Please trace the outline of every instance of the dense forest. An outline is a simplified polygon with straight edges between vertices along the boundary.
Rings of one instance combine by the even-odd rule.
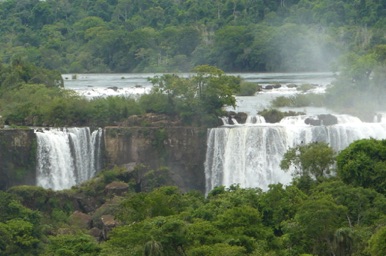
[[[62,73],[91,72],[174,72],[189,71],[195,66],[205,64],[213,65],[225,71],[324,71],[336,67],[340,57],[350,52],[360,56],[371,51],[375,46],[385,44],[386,12],[386,2],[381,0],[218,0],[99,0],[95,1],[85,0],[8,0],[0,2],[0,59],[2,63],[11,63],[14,58],[20,57],[40,67],[58,70]]]

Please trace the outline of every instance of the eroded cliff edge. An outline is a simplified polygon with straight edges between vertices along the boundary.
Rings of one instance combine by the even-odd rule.
[[[184,191],[192,190],[205,191],[205,180],[204,165],[206,150],[206,138],[207,128],[189,127],[183,126],[179,127],[174,126],[168,127],[128,127],[106,127],[104,136],[105,140],[105,161],[107,169],[115,165],[122,166],[131,163],[144,164],[153,169],[163,167],[167,167],[174,184]]]
[[[24,184],[29,185],[36,185],[36,135],[32,129],[0,129],[0,190],[5,190],[12,186]]]

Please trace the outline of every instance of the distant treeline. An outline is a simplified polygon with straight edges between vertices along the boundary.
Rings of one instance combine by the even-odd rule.
[[[11,63],[14,58],[22,58],[39,66],[64,72],[143,72],[190,71],[192,67],[204,64],[216,66],[225,71],[308,71],[327,70],[331,68],[339,56],[348,52],[366,53],[376,45],[386,44],[386,2],[378,0],[238,0],[101,0],[94,1],[88,0],[6,0],[0,2],[0,63]]]

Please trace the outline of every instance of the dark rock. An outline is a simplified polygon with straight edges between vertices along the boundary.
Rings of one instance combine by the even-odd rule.
[[[331,114],[321,114],[319,115],[318,116],[319,120],[321,120],[321,124],[324,125],[333,125],[338,124],[338,120],[337,117]]]
[[[94,237],[97,241],[101,241],[102,239],[102,230],[98,229],[100,228],[93,227],[93,228],[88,231],[90,232],[88,232],[90,236]]]
[[[171,178],[170,182],[176,185],[184,191],[194,190],[205,191],[205,177],[204,166],[206,151],[206,143],[207,129],[204,127],[200,128],[194,127],[172,127],[168,126],[162,127],[140,127],[106,127],[104,135],[105,136],[106,168],[124,165],[128,163],[145,163],[149,170],[157,170],[163,167],[167,167],[169,171]],[[136,183],[142,182],[139,177]],[[141,177],[146,173],[141,173]]]
[[[105,191],[104,189],[105,194],[110,196],[113,195],[121,195],[125,194],[128,190],[128,184],[123,182],[118,181],[114,181],[109,184],[105,186]]]
[[[6,190],[12,186],[25,184],[32,185],[36,185],[36,155],[34,154],[36,151],[36,135],[33,129],[0,129],[0,190]]]
[[[160,114],[156,114],[148,113],[149,114],[141,115],[133,115],[127,118],[127,120],[118,124],[121,126],[129,127],[138,126],[145,127],[143,126],[150,127],[156,127],[175,126],[179,126],[181,125],[181,121],[179,119],[170,117],[170,116]]]
[[[312,126],[327,125],[334,125],[338,123],[338,120],[336,116],[329,114],[321,114],[314,117],[312,117],[306,118],[304,122],[307,124],[314,125]]]
[[[75,211],[70,217],[70,221],[71,225],[75,226],[81,229],[90,229],[92,226],[92,218],[90,215],[83,213],[79,211]]]
[[[318,119],[310,118],[306,118],[304,122],[306,123],[304,124],[308,124],[314,126],[319,126],[321,125],[321,121]]]
[[[263,88],[267,90],[272,90],[274,88],[273,85],[267,85]]]
[[[118,89],[118,87],[116,86],[110,86],[112,87],[108,87],[108,89],[113,89],[111,90],[117,91]]]
[[[229,111],[228,113],[227,111],[228,124],[233,125],[238,124],[245,123],[248,116],[249,115],[243,112],[239,112],[237,113],[233,111]],[[235,119],[236,121],[236,122],[234,121]]]
[[[101,204],[101,202],[99,202],[97,198],[89,197],[85,195],[82,193],[78,194],[77,193],[74,197],[75,203],[75,208],[78,209],[83,212],[86,213],[94,212]]]
[[[100,217],[103,225],[102,234],[102,238],[103,240],[107,240],[108,238],[108,234],[112,229],[118,225],[118,223],[115,219],[113,215],[104,215]]]

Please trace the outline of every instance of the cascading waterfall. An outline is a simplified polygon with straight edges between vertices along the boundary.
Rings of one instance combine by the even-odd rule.
[[[72,128],[54,129],[55,128],[43,131],[39,130],[36,131],[37,139],[37,185],[46,188],[50,188],[56,190],[66,189],[92,178],[101,168],[101,155],[102,129],[95,130],[91,133],[89,128]]]
[[[359,119],[345,115],[337,115],[338,124],[325,126],[324,125],[316,126],[306,125],[304,122],[306,116],[288,117],[276,124],[260,123],[231,126],[227,125],[222,127],[209,129],[208,133],[206,158],[205,165],[206,187],[206,194],[215,187],[222,185],[228,187],[234,184],[238,184],[242,187],[257,187],[267,190],[269,184],[279,183],[288,184],[292,181],[292,174],[288,172],[284,172],[279,166],[284,154],[289,148],[303,143],[306,144],[312,142],[326,142],[337,152],[345,148],[351,143],[356,140],[365,138],[386,139],[386,122],[376,123],[363,123]]]

